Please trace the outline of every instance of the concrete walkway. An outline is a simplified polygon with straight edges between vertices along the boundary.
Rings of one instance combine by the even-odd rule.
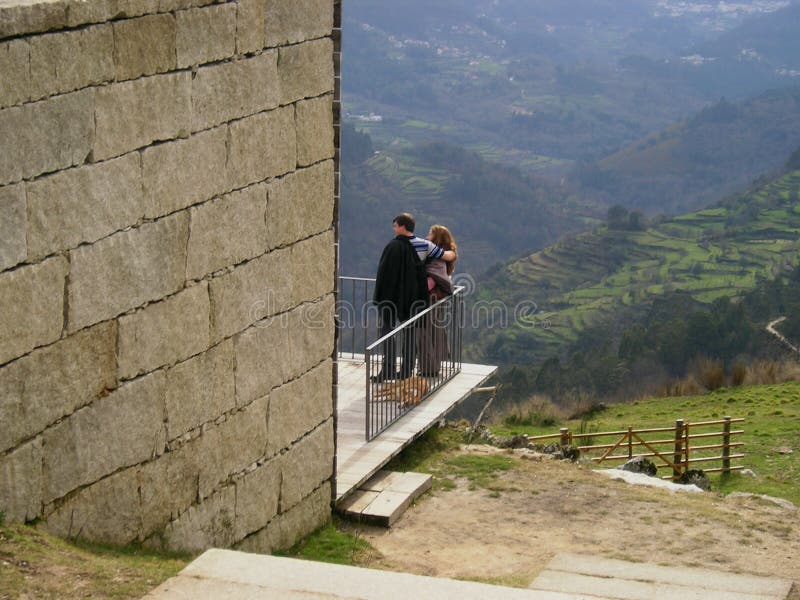
[[[776,578],[736,574],[699,568],[671,567],[570,554],[558,554],[529,586],[534,589],[556,591],[575,594],[593,594],[604,597],[622,600],[786,600],[793,582]]]
[[[675,568],[566,554],[558,555],[532,584],[530,589],[511,588],[464,581],[415,575],[213,549],[206,552],[179,573],[146,596],[150,600],[216,599],[361,600],[451,599],[456,600],[674,600],[784,600],[790,590],[791,582],[770,578],[731,574],[699,569]]]

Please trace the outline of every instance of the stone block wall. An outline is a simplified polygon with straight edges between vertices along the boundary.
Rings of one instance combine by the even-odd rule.
[[[11,521],[37,521],[52,533],[120,544],[137,541],[156,547],[197,551],[212,546],[236,546],[263,552],[286,546],[329,519],[334,458],[333,389],[335,222],[338,163],[338,0],[23,0],[0,3],[0,448],[0,510]]]

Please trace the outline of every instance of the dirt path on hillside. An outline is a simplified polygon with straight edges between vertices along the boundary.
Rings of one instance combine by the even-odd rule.
[[[713,493],[698,494],[678,493],[631,485],[593,473],[586,467],[560,461],[520,459],[518,468],[500,474],[489,490],[480,488],[470,490],[468,481],[458,481],[455,489],[428,492],[390,529],[361,528],[361,535],[375,547],[381,556],[374,559],[373,566],[433,576],[475,579],[499,584],[526,586],[557,552],[571,552],[668,565],[698,566],[726,571],[776,576],[796,581],[791,599],[800,599],[800,512],[756,498],[725,499]],[[484,453],[502,451],[484,446],[473,446],[461,452]]]

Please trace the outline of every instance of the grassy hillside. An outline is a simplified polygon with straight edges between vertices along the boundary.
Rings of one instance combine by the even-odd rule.
[[[592,413],[582,418],[559,421],[547,426],[497,424],[492,429],[498,433],[540,435],[556,433],[560,427],[568,427],[574,432],[599,432],[623,430],[630,426],[636,429],[655,427],[671,427],[679,417],[686,422],[699,422],[720,419],[725,416],[744,417],[746,422],[734,426],[746,432],[737,441],[744,441],[743,458],[732,463],[742,465],[756,472],[756,479],[736,474],[726,479],[712,473],[712,490],[725,492],[740,491],[766,494],[787,499],[800,506],[800,439],[797,425],[800,420],[800,383],[790,383],[722,389],[706,395],[650,399],[611,405],[605,410]],[[711,455],[719,455],[719,450],[714,450]],[[534,411],[542,409],[533,406]]]
[[[800,263],[800,171],[794,171],[776,180],[712,208],[660,221],[640,231],[613,230],[603,226],[591,232],[566,237],[550,247],[511,263],[480,287],[478,299],[501,300],[511,307],[527,301],[536,303],[539,312],[517,319],[506,329],[493,328],[483,332],[474,347],[483,358],[504,362],[536,362],[563,351],[587,326],[606,320],[622,320],[668,292],[681,291],[697,302],[708,303],[722,296],[731,296],[755,288],[758,276],[769,278]]]

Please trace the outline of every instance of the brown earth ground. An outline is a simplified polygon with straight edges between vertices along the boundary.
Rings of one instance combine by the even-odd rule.
[[[425,575],[469,579],[525,588],[558,552],[569,552],[666,565],[709,568],[715,570],[779,577],[795,581],[790,599],[800,600],[800,511],[757,498],[726,498],[715,493],[689,494],[632,485],[605,477],[582,465],[540,458],[519,459],[513,470],[498,472],[489,485],[480,488],[460,478],[453,489],[442,489],[441,484],[418,500],[391,529],[359,526],[356,531],[378,551],[370,566]],[[457,452],[482,454],[509,452],[486,446],[470,446]]]

